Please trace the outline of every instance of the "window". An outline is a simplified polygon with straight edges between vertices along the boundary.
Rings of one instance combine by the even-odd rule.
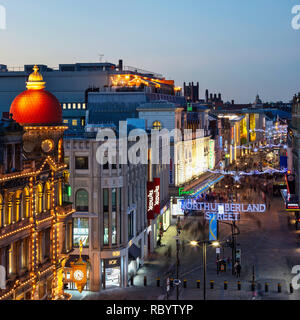
[[[87,190],[81,189],[77,191],[75,199],[76,209],[76,211],[82,212],[86,212],[89,211],[89,203],[88,205],[89,199]]]
[[[89,219],[87,218],[74,218],[73,221],[73,243],[74,247],[79,247],[80,243],[80,239],[82,241],[83,245],[85,248],[89,247]]]
[[[117,196],[116,189],[112,189],[112,211],[116,211],[116,198]]]
[[[86,104],[84,102],[82,105],[82,109],[86,109]]]
[[[72,126],[77,126],[78,124],[77,119],[73,119],[72,122]]]
[[[108,189],[103,189],[103,210],[104,212],[108,212],[109,209],[108,204]]]
[[[82,104],[78,103],[78,109],[81,109],[81,105]]]
[[[128,213],[128,240],[132,239],[134,236],[134,211],[131,211],[129,215]]]
[[[71,103],[68,103],[68,109],[71,109]]]
[[[88,157],[76,157],[75,160],[75,169],[84,170],[88,170],[89,166],[88,168]]]
[[[112,213],[112,245],[116,245],[117,243],[117,230],[116,217],[116,213],[114,210]]]
[[[109,244],[109,214],[108,212],[104,212],[104,221],[103,226],[104,230],[103,231],[103,240],[104,246],[110,245]]]
[[[64,119],[63,122],[64,124],[68,124],[69,122],[69,120],[68,119]]]
[[[107,189],[103,189],[103,210],[104,214],[103,233],[103,241],[104,245],[109,245],[109,189],[105,188]]]
[[[120,188],[119,191],[119,202],[118,206],[119,214],[119,231],[120,241],[122,244],[122,188]]]
[[[157,121],[156,120],[153,124],[153,129],[156,130],[161,130],[162,129],[162,125],[161,122]]]
[[[73,109],[76,109],[76,103],[73,103]]]
[[[66,103],[63,103],[63,109],[67,109],[67,107]]]

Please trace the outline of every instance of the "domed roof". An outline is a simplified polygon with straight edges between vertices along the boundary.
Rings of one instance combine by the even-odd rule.
[[[14,100],[11,106],[10,111],[14,120],[22,125],[26,125],[30,124],[35,125],[56,125],[62,123],[62,109],[60,104],[57,98],[52,94],[44,89],[45,87],[45,83],[42,76],[38,71],[39,70],[37,66],[33,67],[34,72],[29,76],[27,84],[27,90],[18,95]]]

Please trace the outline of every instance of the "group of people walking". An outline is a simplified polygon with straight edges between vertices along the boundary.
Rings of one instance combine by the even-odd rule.
[[[231,269],[232,262],[230,257],[228,257],[225,261],[224,257],[223,259],[217,259],[216,264],[217,262],[217,273],[222,272],[226,272],[227,268],[230,269]],[[241,269],[242,269],[239,259],[234,265],[234,273],[238,279],[241,275]]]

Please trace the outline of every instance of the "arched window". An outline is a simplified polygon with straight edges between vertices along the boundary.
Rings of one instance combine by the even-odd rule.
[[[13,198],[14,193],[8,193],[6,196],[5,206],[4,221],[4,225],[8,225],[11,224],[12,220],[12,216]]]
[[[36,188],[36,214],[38,214],[42,213],[43,209],[43,196],[44,198],[43,192],[43,188],[41,184],[39,184]]]
[[[76,192],[75,202],[76,206],[76,211],[85,212],[89,211],[89,203],[88,205],[89,199],[88,193],[86,190],[82,189],[81,189]]]
[[[24,219],[29,217],[30,209],[30,197],[29,190],[26,186],[26,188],[24,188],[23,195],[23,203],[22,218],[24,218]]]
[[[156,130],[161,130],[162,129],[162,125],[160,121],[155,121],[153,124],[153,129]]]
[[[19,190],[14,194],[13,201],[13,217],[12,221],[15,222],[16,222],[20,221],[22,214],[22,192],[23,191]]]
[[[51,187],[49,182],[48,181],[45,185],[44,192],[44,207],[46,210],[50,210],[51,208]]]

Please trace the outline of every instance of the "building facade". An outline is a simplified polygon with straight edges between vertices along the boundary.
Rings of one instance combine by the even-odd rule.
[[[63,280],[64,266],[72,249],[72,205],[63,201],[63,195],[64,185],[68,183],[68,174],[63,159],[63,134],[67,128],[62,125],[62,112],[58,100],[48,92],[44,90],[45,84],[36,66],[27,83],[27,90],[16,97],[11,106],[9,119],[5,119],[1,122],[0,145],[1,152],[0,169],[0,263],[5,271],[5,288],[0,291],[0,300],[24,300],[65,299]]]
[[[96,140],[98,126],[89,125],[89,132],[79,137],[65,138],[65,159],[70,171],[70,182],[72,193],[69,199],[73,203],[76,211],[73,215],[73,234],[74,254],[79,255],[79,241],[82,240],[84,246],[82,254],[86,257],[90,265],[89,280],[86,290],[97,291],[117,286],[126,287],[131,276],[135,274],[138,268],[142,265],[147,254],[147,227],[146,204],[147,165],[119,164],[118,156],[108,163],[101,165],[97,159],[97,152],[102,143]]]

